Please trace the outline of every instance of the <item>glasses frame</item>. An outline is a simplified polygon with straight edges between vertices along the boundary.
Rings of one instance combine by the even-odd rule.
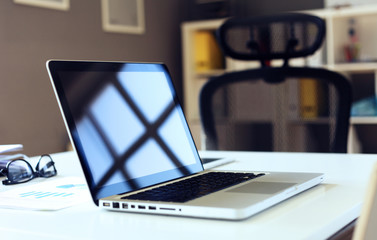
[[[7,178],[2,181],[3,185],[11,185],[25,183],[30,181],[35,178],[41,177],[46,178],[52,177],[57,175],[57,171],[55,165],[55,163],[52,158],[49,154],[45,154],[41,155],[36,166],[34,170],[30,163],[26,160],[22,158],[18,159],[14,159],[8,162],[5,168],[0,170],[0,174],[5,176]],[[31,174],[29,178],[24,180],[25,181],[15,181],[9,180],[9,176],[8,175],[9,171],[8,169],[10,165],[11,164],[16,161],[24,161],[31,171]],[[42,158],[47,157],[52,161],[49,163],[53,164],[46,167],[53,167],[53,174],[49,175],[46,175],[41,173],[42,169],[38,169],[40,168],[40,163],[42,159]]]

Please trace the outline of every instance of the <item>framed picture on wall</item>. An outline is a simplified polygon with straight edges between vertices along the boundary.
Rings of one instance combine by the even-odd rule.
[[[60,10],[68,10],[70,5],[69,6],[69,1],[71,0],[14,0],[15,3],[19,4],[32,5],[30,6],[43,7],[50,8]]]
[[[144,4],[143,0],[102,0],[102,22],[104,31],[123,33],[142,34],[145,32],[144,13]]]

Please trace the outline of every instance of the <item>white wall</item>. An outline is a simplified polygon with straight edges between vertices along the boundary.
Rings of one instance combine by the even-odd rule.
[[[181,76],[180,20],[180,1],[172,0],[157,1],[153,0],[145,0],[146,33],[142,35],[110,33],[102,31],[101,16],[101,5],[99,0],[71,0],[71,6],[69,11],[61,11],[15,4],[12,0],[0,1],[0,144],[17,143],[24,144],[26,154],[33,155],[53,152],[64,151],[68,140],[61,116],[52,89],[45,66],[45,61],[52,58],[57,59],[79,59],[165,62],[170,69],[176,83],[180,88]]]

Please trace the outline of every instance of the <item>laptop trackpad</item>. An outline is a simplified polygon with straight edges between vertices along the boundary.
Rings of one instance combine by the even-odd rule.
[[[246,193],[271,194],[273,194],[288,188],[296,184],[297,183],[293,183],[273,182],[251,182],[249,183],[244,185],[227,191],[227,192]]]

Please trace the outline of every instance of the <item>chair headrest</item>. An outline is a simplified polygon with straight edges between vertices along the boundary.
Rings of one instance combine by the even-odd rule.
[[[264,16],[244,18],[232,18],[225,21],[217,31],[217,36],[221,47],[225,55],[235,59],[244,60],[260,60],[261,62],[276,59],[283,59],[287,60],[291,58],[305,57],[313,54],[316,50],[320,48],[324,38],[326,29],[324,20],[318,17],[312,15],[297,13],[288,13],[271,16]]]

